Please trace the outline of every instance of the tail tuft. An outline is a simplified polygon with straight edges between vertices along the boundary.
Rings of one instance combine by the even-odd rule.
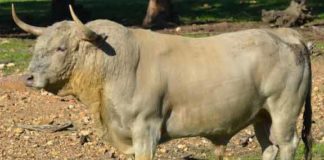
[[[309,72],[310,72],[308,88],[308,92],[306,96],[305,103],[305,107],[303,115],[303,122],[302,135],[302,139],[305,145],[305,149],[304,158],[306,160],[311,160],[312,158],[312,136],[311,132],[312,122],[312,110],[311,101],[312,83],[312,73],[311,66],[310,57],[309,57],[311,53],[313,48],[313,44],[312,42],[308,42],[307,45],[308,53],[309,51],[309,56],[307,57],[308,61]]]

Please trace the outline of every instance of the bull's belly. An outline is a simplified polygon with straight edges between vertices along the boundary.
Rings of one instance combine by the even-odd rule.
[[[248,125],[253,121],[255,117],[262,107],[263,103],[261,99],[251,97],[250,101],[246,100],[246,99],[242,101],[240,100],[233,102],[228,102],[220,103],[212,105],[195,105],[173,106],[174,109],[171,111],[170,115],[166,121],[166,131],[169,137],[174,138],[194,136],[206,136],[210,137],[217,136],[232,136],[240,130]]]

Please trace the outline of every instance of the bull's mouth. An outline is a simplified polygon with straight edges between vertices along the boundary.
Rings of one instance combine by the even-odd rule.
[[[41,89],[43,89],[54,94],[56,94],[63,88],[66,83],[66,81],[62,80],[52,83],[48,83],[50,82],[46,79],[41,79],[37,77],[35,77],[31,75],[25,75],[24,77],[25,81],[25,85],[28,87],[40,90]]]
[[[63,82],[65,81],[60,81],[55,83],[49,84],[48,84],[44,87],[42,88],[49,92],[53,93],[53,94],[57,95],[62,88],[63,88],[65,83]]]

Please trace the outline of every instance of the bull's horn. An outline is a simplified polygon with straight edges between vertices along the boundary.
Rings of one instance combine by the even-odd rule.
[[[44,32],[45,28],[43,27],[38,27],[30,25],[25,23],[21,20],[20,20],[16,14],[14,4],[12,4],[12,17],[14,21],[21,29],[25,31],[33,34],[38,36],[40,35]]]
[[[74,22],[76,23],[77,27],[81,30],[84,35],[85,40],[92,41],[93,41],[97,40],[98,36],[95,32],[90,29],[83,24],[76,15],[71,5],[69,5],[70,13]]]

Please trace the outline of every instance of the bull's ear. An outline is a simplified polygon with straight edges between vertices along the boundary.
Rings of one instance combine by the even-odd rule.
[[[100,36],[93,31],[82,23],[76,15],[71,5],[69,5],[70,13],[74,22],[75,22],[78,28],[83,34],[84,35],[83,37],[85,40],[94,42],[98,40],[99,38],[100,40]]]
[[[21,20],[20,20],[16,14],[14,4],[12,4],[12,17],[15,23],[23,30],[29,33],[31,33],[37,36],[42,35],[40,34],[44,33],[45,27],[38,27],[30,25],[25,23]]]

